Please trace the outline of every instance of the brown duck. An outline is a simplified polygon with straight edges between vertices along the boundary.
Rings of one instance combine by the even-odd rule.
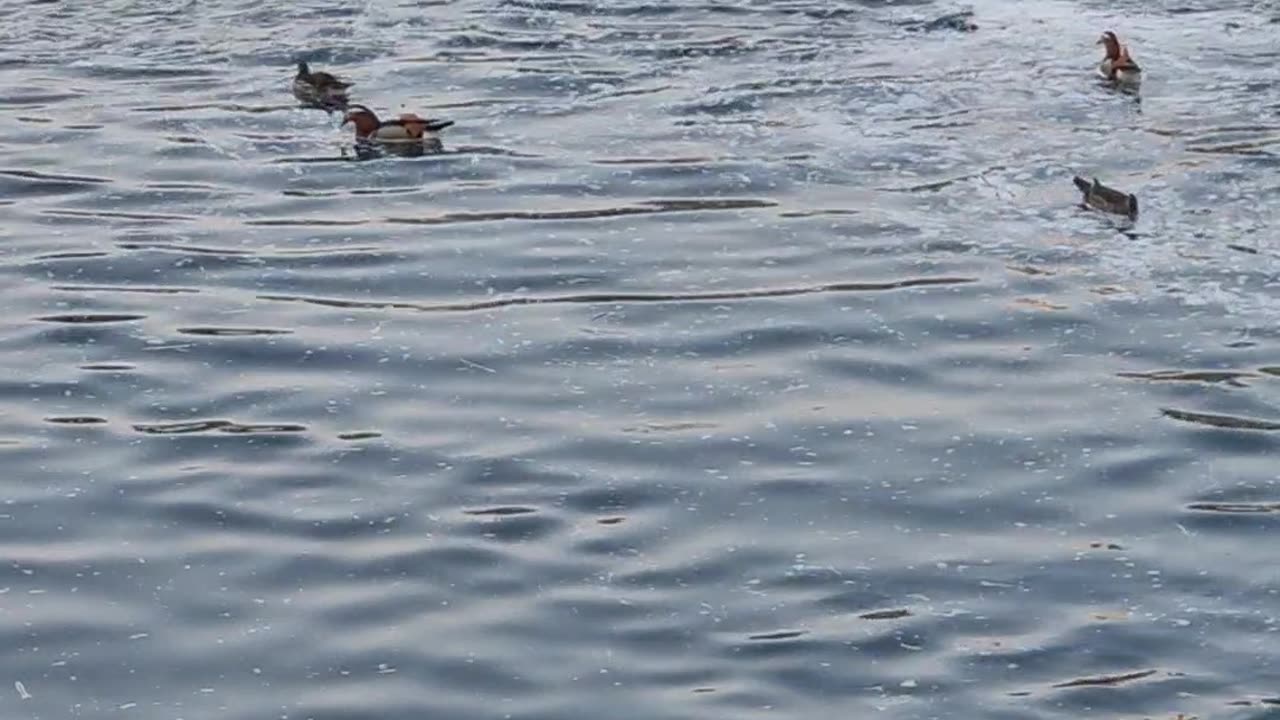
[[[1123,192],[1103,185],[1095,177],[1091,182],[1079,176],[1074,176],[1073,181],[1076,186],[1083,194],[1083,201],[1085,205],[1104,212],[1124,215],[1132,219],[1136,218],[1138,214],[1138,199],[1132,194]]]
[[[1106,55],[1098,65],[1099,73],[1108,80],[1123,86],[1136,87],[1141,84],[1142,76],[1141,68],[1132,58],[1127,47],[1121,44],[1116,34],[1111,31],[1105,31],[1096,43],[1105,47]]]
[[[370,109],[360,104],[352,104],[344,118],[343,127],[350,123],[355,127],[355,139],[359,142],[398,143],[422,143],[426,141],[438,141],[440,131],[453,125],[455,121],[432,118],[423,118],[413,113],[401,114],[398,118],[390,120],[382,120]]]
[[[317,105],[326,108],[345,108],[349,101],[348,90],[354,84],[323,71],[312,72],[305,61],[299,61],[297,74],[293,84],[293,93],[296,98],[305,103]]]

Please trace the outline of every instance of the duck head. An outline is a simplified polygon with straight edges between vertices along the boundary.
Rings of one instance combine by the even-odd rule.
[[[380,125],[380,120],[372,110],[362,105],[353,104],[348,106],[343,122],[339,127],[344,127],[348,124],[353,124],[358,138],[368,137],[374,134]]]
[[[1106,53],[1106,57],[1113,60],[1119,58],[1121,54],[1121,45],[1116,34],[1111,31],[1105,31],[1095,44],[1105,46]]]

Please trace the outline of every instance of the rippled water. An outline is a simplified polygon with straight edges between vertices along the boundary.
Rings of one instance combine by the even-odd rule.
[[[719,2],[181,3],[108,0],[96,3],[0,3],[0,281],[4,284],[0,448],[8,468],[0,511],[0,704],[6,717],[311,718],[1073,717],[1262,717],[1280,705],[1280,588],[1274,551],[1280,525],[1277,198],[1280,194],[1280,9],[1263,2],[976,2],[973,32],[929,21],[966,8],[939,2]],[[353,78],[360,102],[455,119],[440,155],[358,161],[336,115],[296,107],[288,88],[297,57]],[[1149,78],[1136,98],[1098,84],[1094,40],[1107,28],[1129,42]],[[1079,208],[1073,172],[1137,192],[1143,213],[1131,226]]]

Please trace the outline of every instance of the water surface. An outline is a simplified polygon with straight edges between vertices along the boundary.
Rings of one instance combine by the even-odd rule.
[[[724,2],[174,3],[112,1],[0,4],[0,273],[7,309],[0,321],[0,448],[8,467],[0,513],[0,688],[7,716],[34,718],[714,718],[876,716],[902,718],[1259,717],[1280,706],[1280,601],[1274,548],[1280,515],[1277,209],[1280,133],[1276,10],[1265,3],[1161,1],[1122,8],[1094,1],[975,2],[972,32],[929,21],[967,8],[940,2]],[[336,116],[297,107],[288,90],[297,57],[356,80],[355,98],[388,114],[403,109],[456,120],[439,155],[358,160]],[[1149,76],[1137,98],[1098,84],[1094,40],[1106,28],[1128,41]],[[1094,176],[1139,194],[1143,215],[1131,225],[1080,209],[1071,174]]]

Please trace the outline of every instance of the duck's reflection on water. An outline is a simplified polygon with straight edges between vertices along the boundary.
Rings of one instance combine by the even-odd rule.
[[[414,158],[442,154],[472,153],[521,155],[495,148],[465,146],[446,150],[438,138],[417,143],[397,143],[393,144],[358,142],[350,145],[344,144],[338,145],[338,155],[278,158],[270,162],[274,164],[305,164],[355,162],[390,157]]]
[[[368,160],[390,156],[412,158],[443,153],[444,149],[442,142],[437,138],[426,138],[420,141],[389,143],[375,143],[358,141],[349,147],[344,146],[342,150],[344,158],[359,160]]]

